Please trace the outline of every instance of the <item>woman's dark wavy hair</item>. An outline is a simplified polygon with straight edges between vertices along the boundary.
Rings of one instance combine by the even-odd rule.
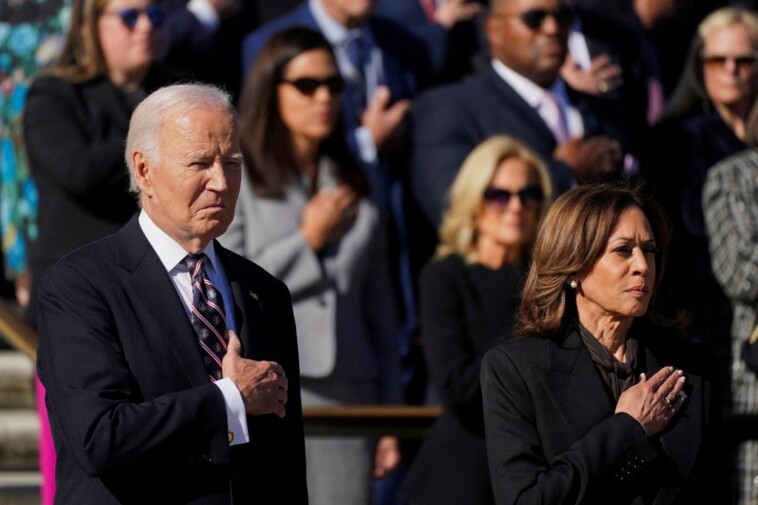
[[[630,207],[637,207],[641,209],[649,221],[656,244],[656,271],[653,295],[645,318],[657,326],[672,326],[678,322],[664,320],[652,307],[656,289],[660,284],[670,237],[669,221],[661,207],[638,187],[631,187],[608,183],[577,186],[555,200],[543,222],[535,243],[530,269],[525,284],[518,316],[519,322],[515,336],[538,336],[557,338],[576,317],[574,293],[568,286],[570,279],[588,274],[602,255],[622,213]]]
[[[300,54],[313,50],[323,50],[328,52],[337,68],[331,46],[321,33],[306,28],[296,27],[281,31],[271,37],[263,47],[247,76],[240,100],[240,145],[254,193],[262,197],[283,198],[286,188],[300,175],[300,170],[294,158],[290,133],[281,118],[278,101],[277,88],[283,79],[289,62]],[[331,136],[320,145],[320,154],[328,156],[336,162],[338,180],[352,186],[361,194],[366,194],[366,182],[365,177],[348,149],[340,119]]]

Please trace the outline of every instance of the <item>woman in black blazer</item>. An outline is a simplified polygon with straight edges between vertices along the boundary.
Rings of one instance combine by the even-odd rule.
[[[124,147],[131,113],[147,92],[168,81],[163,70],[157,72],[153,65],[158,47],[157,35],[165,17],[164,11],[149,0],[78,0],[73,4],[67,39],[55,65],[35,79],[28,92],[23,118],[24,136],[31,174],[38,190],[38,238],[30,244],[28,258],[32,282],[30,302],[26,316],[30,323],[36,323],[36,293],[41,279],[48,267],[68,252],[118,230],[137,210],[136,199],[128,192],[128,178],[124,156]]]
[[[404,482],[403,498],[412,504],[455,505],[491,504],[493,500],[487,467],[479,376],[482,354],[509,331],[513,324],[529,248],[535,237],[537,228],[550,200],[552,185],[546,168],[533,152],[520,143],[506,136],[495,136],[483,142],[465,160],[451,190],[451,204],[443,220],[437,257],[423,269],[420,282],[421,332],[425,357],[433,384],[444,406],[444,413],[429,431]]]
[[[499,344],[484,355],[481,374],[488,457],[496,504],[653,504],[724,503],[725,479],[714,470],[722,461],[713,451],[710,388],[695,351],[654,324],[648,307],[662,275],[661,261],[668,243],[667,221],[660,208],[633,190],[603,184],[576,187],[557,199],[549,211],[535,244],[532,264],[524,288],[520,310],[519,338]]]

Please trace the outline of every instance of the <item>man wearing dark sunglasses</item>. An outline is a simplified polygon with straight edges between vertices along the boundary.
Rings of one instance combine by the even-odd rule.
[[[412,109],[411,185],[413,193],[427,219],[436,226],[443,212],[446,192],[466,155],[484,139],[494,134],[506,134],[518,138],[548,161],[558,195],[575,184],[605,177],[618,169],[622,155],[619,142],[606,136],[598,120],[588,109],[586,100],[568,88],[558,74],[566,58],[568,37],[575,13],[566,0],[493,0],[486,21],[486,33],[492,59],[491,64],[467,81],[433,90],[417,99]]]

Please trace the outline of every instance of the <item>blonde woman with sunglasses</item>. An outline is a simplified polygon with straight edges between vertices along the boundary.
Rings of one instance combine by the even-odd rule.
[[[494,504],[487,466],[479,375],[482,355],[492,345],[507,335],[513,324],[522,281],[538,226],[551,200],[552,185],[546,166],[529,148],[510,137],[498,135],[483,142],[468,155],[450,190],[450,202],[439,232],[440,240],[436,256],[423,270],[420,280],[421,334],[424,354],[434,390],[444,408],[444,413],[429,431],[404,483],[403,498],[412,505]]]

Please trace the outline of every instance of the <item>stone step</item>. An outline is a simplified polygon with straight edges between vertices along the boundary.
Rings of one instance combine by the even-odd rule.
[[[3,349],[0,353],[0,472],[38,471],[38,455],[39,421],[35,406],[34,389],[34,362],[21,352]]]
[[[39,466],[38,457],[39,421],[36,411],[32,409],[2,409],[0,413],[0,471],[37,470]]]
[[[18,351],[5,350],[0,352],[0,409],[9,408],[29,408],[34,409],[35,405],[34,392],[34,362],[24,354]]]
[[[0,504],[5,505],[40,505],[40,488],[41,478],[39,472],[28,472],[15,471],[11,472],[0,472]]]

